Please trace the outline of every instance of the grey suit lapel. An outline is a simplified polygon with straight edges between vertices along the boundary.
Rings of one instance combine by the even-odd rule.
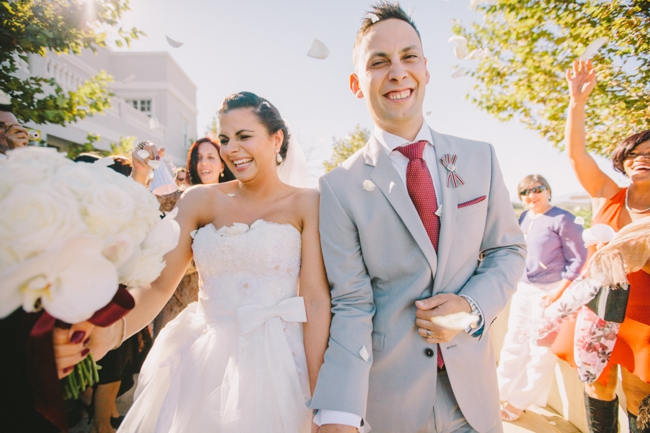
[[[438,195],[442,194],[442,211],[441,215],[438,251],[438,260],[436,274],[434,281],[433,292],[434,294],[444,288],[444,279],[440,277],[444,275],[445,269],[452,251],[452,247],[455,242],[454,236],[455,232],[458,228],[456,225],[456,218],[458,199],[455,188],[447,185],[447,179],[448,171],[441,162],[441,157],[448,153],[453,155],[455,153],[452,145],[448,138],[431,130],[436,158],[439,178],[442,191],[436,191]],[[460,159],[464,155],[458,155]],[[461,246],[456,245],[457,249]]]
[[[435,271],[437,259],[435,251],[417,212],[411,200],[405,185],[386,154],[384,150],[380,148],[380,144],[372,137],[365,149],[364,158],[365,163],[373,167],[370,178],[381,191],[399,216],[406,227],[413,237],[429,263],[432,269]]]

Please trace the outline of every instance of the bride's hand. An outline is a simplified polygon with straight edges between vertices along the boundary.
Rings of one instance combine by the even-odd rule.
[[[106,353],[114,348],[118,345],[122,336],[122,322],[120,320],[107,327],[94,326],[89,322],[78,323],[67,329],[55,328],[53,334],[53,341],[55,360],[57,369],[58,377],[63,378],[71,373],[75,365],[82,361],[88,354],[92,354],[95,361],[97,361],[104,357]]]
[[[58,377],[61,378],[65,377],[71,373],[75,365],[84,359],[90,352],[89,346],[90,342],[89,337],[95,326],[88,322],[83,322],[66,329],[55,327],[53,331],[53,344],[54,354]]]

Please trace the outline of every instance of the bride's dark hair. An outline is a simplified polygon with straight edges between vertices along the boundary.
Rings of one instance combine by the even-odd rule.
[[[242,91],[231,95],[225,98],[218,113],[222,114],[234,109],[241,108],[252,108],[254,112],[265,126],[269,134],[273,134],[279,130],[283,131],[283,141],[279,153],[284,161],[288,150],[289,134],[288,129],[277,108],[266,99],[247,91]]]

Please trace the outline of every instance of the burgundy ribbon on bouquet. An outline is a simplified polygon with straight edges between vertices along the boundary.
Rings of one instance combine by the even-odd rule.
[[[55,325],[63,328],[70,327],[70,325],[60,321],[43,311],[31,330],[27,345],[29,368],[31,374],[34,393],[35,409],[49,421],[62,431],[67,431],[67,424],[62,387],[57,372],[52,341],[52,336]],[[124,285],[120,285],[112,300],[106,306],[95,312],[88,321],[96,326],[107,327],[121,318],[134,307],[135,301]]]

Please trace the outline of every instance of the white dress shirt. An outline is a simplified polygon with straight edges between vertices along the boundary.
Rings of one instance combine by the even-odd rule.
[[[431,175],[436,193],[437,202],[437,206],[440,211],[443,205],[436,153],[430,128],[424,121],[423,124],[415,139],[411,141],[385,131],[375,125],[373,135],[388,156],[404,184],[406,185],[406,176],[409,159],[395,148],[423,140],[427,142],[423,152],[423,158]],[[318,425],[331,424],[338,424],[351,426],[360,428],[362,419],[360,415],[354,414],[348,412],[329,410],[318,410],[314,418],[314,423]],[[480,319],[476,330],[472,334],[482,328],[483,315],[480,311]],[[471,298],[464,296],[471,303],[477,304]]]

